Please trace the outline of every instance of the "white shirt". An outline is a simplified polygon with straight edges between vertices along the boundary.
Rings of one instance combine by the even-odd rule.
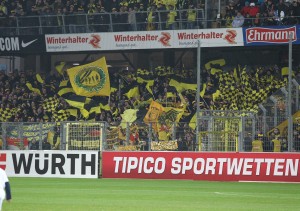
[[[8,178],[5,171],[1,168],[0,169],[0,186],[3,190],[5,187],[5,183],[10,181],[8,179]]]

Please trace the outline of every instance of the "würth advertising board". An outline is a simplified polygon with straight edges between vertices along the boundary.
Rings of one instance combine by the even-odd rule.
[[[102,169],[103,178],[130,178],[153,179],[176,179],[199,180],[224,181],[268,181],[291,182],[300,182],[299,161],[299,154],[285,153],[206,153],[184,152],[103,152]]]
[[[20,177],[46,177],[69,178],[98,178],[98,170],[99,158],[97,151],[25,151],[9,150],[0,152],[0,167],[6,170],[7,176]]]

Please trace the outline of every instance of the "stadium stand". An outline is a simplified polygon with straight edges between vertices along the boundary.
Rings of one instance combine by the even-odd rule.
[[[62,1],[64,0],[16,1],[2,0],[0,7],[0,28],[5,28],[5,31],[1,30],[2,35],[27,34],[71,33],[95,32],[118,31],[147,30],[163,30],[203,28],[212,27],[241,27],[284,25],[293,25],[299,23],[300,11],[299,2],[281,1],[256,1],[252,0],[246,1],[228,1],[226,5],[222,0],[220,14],[215,14],[215,9],[205,8],[204,1],[180,0],[163,0],[159,1],[135,0],[96,1],[92,0],[88,1],[80,1],[74,0]],[[212,0],[208,6],[214,8],[217,3]],[[242,20],[238,24],[233,20],[238,18]],[[203,14],[207,11],[207,17]]]
[[[135,72],[124,71],[111,75],[111,81],[112,93],[110,97],[93,97],[88,102],[86,97],[75,96],[66,74],[64,77],[56,75],[45,76],[29,72],[23,72],[7,75],[1,71],[0,76],[1,104],[0,117],[2,122],[55,122],[80,120],[97,121],[105,121],[113,128],[121,125],[123,121],[127,121],[133,114],[126,113],[135,109],[135,118],[133,122],[143,125],[143,120],[152,99],[164,106],[174,108],[163,117],[159,119],[161,132],[158,132],[158,140],[171,140],[171,122],[180,122],[180,126],[175,138],[181,140],[179,148],[191,151],[195,135],[192,131],[193,127],[188,126],[196,111],[196,107],[194,99],[196,82],[191,80],[192,72],[187,70],[175,70],[169,67],[157,67],[154,72],[139,69]],[[263,102],[266,98],[287,84],[276,65],[269,69],[264,67],[249,68],[239,66],[228,72],[223,71],[222,67],[208,63],[206,65],[207,70],[203,78],[201,92],[201,109],[208,110],[219,110],[224,111],[229,110],[258,112],[258,105]],[[140,131],[142,137],[147,137],[146,131]],[[118,133],[123,131],[123,137],[126,132],[121,127]],[[295,77],[299,79],[299,68]],[[139,131],[131,127],[135,132]],[[122,84],[117,83],[122,80]]]

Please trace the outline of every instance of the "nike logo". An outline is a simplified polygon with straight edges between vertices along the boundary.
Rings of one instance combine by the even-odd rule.
[[[31,41],[30,41],[26,43],[23,42],[25,41],[22,41],[21,45],[24,49],[25,48],[34,42],[38,40],[36,39]]]

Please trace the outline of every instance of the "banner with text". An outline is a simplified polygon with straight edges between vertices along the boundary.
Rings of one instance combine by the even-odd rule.
[[[267,181],[290,182],[300,182],[299,161],[299,154],[287,153],[206,153],[184,152],[103,152],[102,157],[102,172],[103,178],[130,178],[153,179],[176,179],[199,180],[224,181]]]
[[[102,33],[63,34],[56,34],[46,35],[45,38],[47,52],[52,52],[85,51],[97,51],[120,50],[149,49],[187,48],[196,48],[198,44],[198,40],[201,40],[201,47],[214,47],[237,46],[243,46],[243,37],[242,28],[230,29],[222,28],[224,29],[210,29],[188,30],[160,31],[146,31],[124,32]]]
[[[292,39],[293,44],[299,44],[300,42],[299,38],[300,36],[299,25],[295,25],[293,26],[277,26],[263,27],[259,27],[243,28],[244,40],[245,47],[246,46],[250,46],[269,45],[288,44],[290,39]]]
[[[99,162],[98,151],[19,151],[10,150],[6,151],[0,151],[0,168],[4,168],[8,176],[17,177],[44,177],[67,178],[98,178],[98,167]]]

